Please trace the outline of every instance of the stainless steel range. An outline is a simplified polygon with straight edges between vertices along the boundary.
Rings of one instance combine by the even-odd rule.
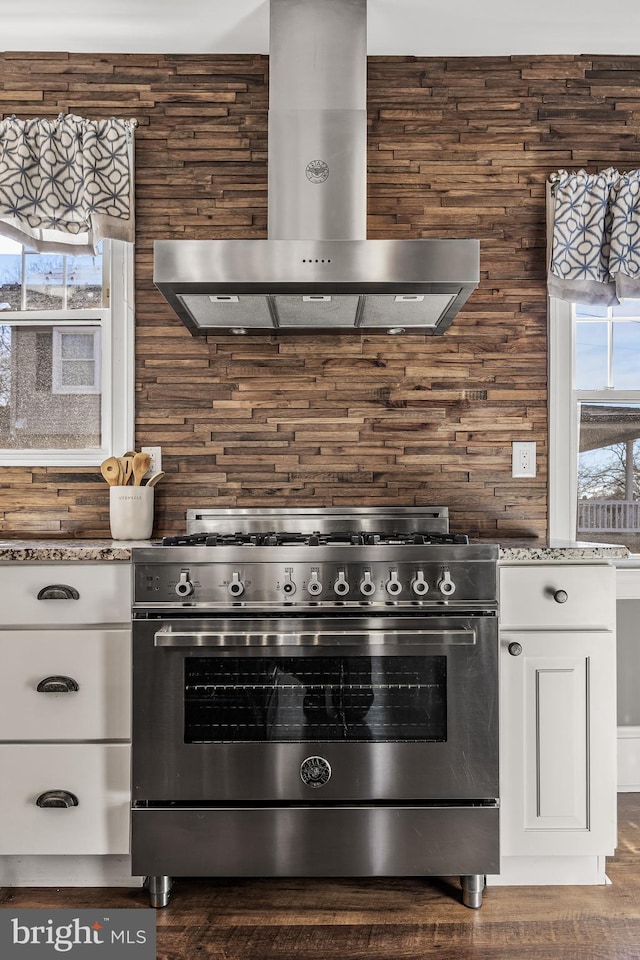
[[[499,872],[497,546],[450,534],[446,507],[333,509],[189,510],[186,536],[166,538],[162,545],[134,550],[132,867],[135,874],[147,876],[152,906],[167,904],[173,876],[400,876],[461,875],[463,903],[479,908],[486,874]]]

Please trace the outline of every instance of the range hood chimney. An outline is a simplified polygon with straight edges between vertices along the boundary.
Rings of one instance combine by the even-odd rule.
[[[315,332],[443,333],[479,283],[479,242],[475,240],[366,240],[366,162],[367,140],[366,85],[366,0],[270,0],[270,79],[268,161],[268,240],[159,240],[154,242],[154,283],[193,334],[205,334],[215,330],[234,333]]]

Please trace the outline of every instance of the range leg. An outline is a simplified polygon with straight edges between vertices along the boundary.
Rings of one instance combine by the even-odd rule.
[[[468,875],[461,877],[462,893],[462,901],[465,906],[475,909],[479,909],[482,905],[482,897],[485,884],[485,879],[484,875]]]
[[[172,883],[171,876],[152,876],[148,877],[148,886],[150,905],[155,908],[161,908],[166,906],[169,902]]]

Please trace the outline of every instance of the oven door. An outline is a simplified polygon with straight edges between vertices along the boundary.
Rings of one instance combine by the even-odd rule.
[[[134,619],[133,732],[133,801],[139,805],[172,803],[191,804],[428,801],[491,801],[498,797],[498,662],[497,617],[493,615],[331,617],[317,617]]]

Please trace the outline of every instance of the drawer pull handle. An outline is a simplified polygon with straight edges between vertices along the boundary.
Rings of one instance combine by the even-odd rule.
[[[68,808],[80,805],[76,795],[66,790],[51,790],[43,793],[36,798],[36,805],[42,808]]]
[[[38,684],[36,690],[42,693],[66,693],[77,692],[79,689],[79,685],[73,678],[64,676],[50,676],[41,680]]]
[[[523,648],[521,644],[517,642],[511,642],[508,646],[508,651],[511,656],[521,656]]]
[[[560,589],[554,592],[554,600],[558,603],[563,603],[567,602],[568,598],[568,594],[566,590]]]
[[[63,599],[72,600],[78,600],[80,596],[78,590],[73,587],[63,584],[51,584],[42,588],[37,595],[37,600],[58,600]]]

